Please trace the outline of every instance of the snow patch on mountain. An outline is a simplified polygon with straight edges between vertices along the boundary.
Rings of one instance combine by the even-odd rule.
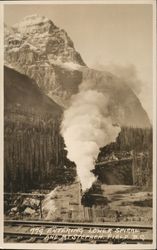
[[[47,17],[43,16],[40,16],[35,14],[33,15],[27,16],[23,18],[23,20],[19,23],[15,23],[17,24],[13,25],[13,29],[17,29],[21,32],[26,32],[29,28],[31,31],[31,27],[35,27],[36,25],[41,26],[50,22],[50,21]],[[54,25],[52,22],[50,23]]]
[[[80,70],[83,66],[80,65],[76,63],[72,62],[62,62],[61,58],[59,57],[60,58],[55,59],[57,60],[49,58],[49,62],[53,65],[56,65],[68,70]]]

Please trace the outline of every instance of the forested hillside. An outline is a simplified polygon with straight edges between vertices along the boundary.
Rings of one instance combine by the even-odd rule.
[[[122,127],[120,132],[116,140],[116,142],[110,144],[101,149],[101,151],[98,157],[99,160],[109,154],[113,152],[113,151],[118,153],[119,152],[125,151],[129,152],[130,151],[141,152],[145,152],[149,150],[151,145],[152,145],[152,128],[140,128],[126,127]]]
[[[69,182],[73,181],[76,171],[73,163],[67,160],[63,140],[59,133],[62,110],[60,106],[42,92],[37,85],[35,81],[28,77],[15,71],[15,70],[5,67],[4,74],[4,98],[5,102],[4,111],[4,163],[5,191],[13,192],[18,191],[29,191],[29,189],[53,187],[58,184]]]
[[[64,149],[64,142],[59,132],[60,128],[60,118],[53,120],[49,114],[42,117],[33,112],[33,110],[21,110],[20,108],[14,107],[15,108],[5,110],[4,144],[5,156],[4,154],[5,178],[5,191],[13,192],[18,191],[27,191],[31,189],[52,188],[60,184],[66,184],[73,182],[76,176],[76,169],[75,164],[69,161],[66,157],[67,153]],[[129,128],[123,127],[116,142],[102,148],[97,161],[100,162],[107,159],[109,159],[113,152],[118,159],[124,159],[131,156],[132,158],[131,165],[134,161],[134,180],[137,185],[147,185],[146,177],[149,182],[151,182],[150,178],[152,174],[152,154],[151,150],[152,136],[152,129],[147,129]],[[108,166],[106,170],[102,166],[100,171],[96,172],[100,179],[105,178],[106,183],[110,183],[110,180],[106,180],[108,172],[112,172],[113,180],[115,173],[114,166]],[[121,165],[117,178],[121,175],[123,180],[131,170],[131,166],[128,162]],[[127,184],[126,180],[122,181]],[[129,184],[132,184],[130,179]]]
[[[12,112],[5,114],[4,143],[4,149],[5,153],[4,158],[5,190],[10,192],[21,191],[27,191],[31,189],[49,188],[53,188],[56,184],[69,183],[73,181],[76,174],[75,166],[66,157],[66,153],[67,153],[64,149],[64,143],[62,138],[59,133],[59,120],[49,119],[46,116],[41,119],[40,117],[30,115],[24,116],[21,111],[18,115]]]
[[[115,142],[102,148],[98,157],[97,163],[101,163],[101,165],[96,165],[95,173],[101,181],[101,182],[109,184],[121,184],[134,185],[147,188],[152,188],[153,163],[152,158],[153,160],[152,143],[152,128],[144,128],[146,129],[127,127],[122,127],[121,131]]]

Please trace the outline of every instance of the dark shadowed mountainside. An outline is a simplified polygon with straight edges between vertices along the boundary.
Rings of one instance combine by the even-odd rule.
[[[57,104],[50,98],[43,93],[35,82],[35,81],[31,79],[27,76],[7,67],[5,67],[4,70],[4,95],[5,109],[11,105],[16,106],[22,109],[27,109],[29,112],[32,109],[36,110],[36,112],[45,115],[43,114],[49,113],[55,117],[61,115],[62,110],[60,106]]]

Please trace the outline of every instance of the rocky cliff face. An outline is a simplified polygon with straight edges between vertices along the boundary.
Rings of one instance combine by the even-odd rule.
[[[150,121],[139,100],[129,87],[116,77],[108,72],[102,72],[90,69],[86,66],[80,55],[75,49],[72,41],[64,30],[59,28],[50,20],[45,17],[40,17],[36,15],[26,17],[19,23],[10,28],[5,25],[5,54],[4,56],[6,65],[15,69],[19,72],[24,74],[35,80],[38,85],[43,92],[50,97],[61,106],[66,106],[71,95],[77,93],[79,86],[82,81],[88,81],[92,88],[96,88],[102,92],[106,93],[109,98],[109,107],[113,123],[117,123],[124,126],[145,127],[150,126]]]
[[[34,79],[35,79],[38,85],[46,94],[55,99],[59,102],[60,98],[62,100],[59,104],[63,104],[65,99],[70,97],[69,96],[77,90],[77,86],[81,80],[81,76],[77,69],[80,65],[84,66],[85,64],[82,59],[79,53],[75,51],[74,45],[72,41],[64,30],[59,28],[55,26],[53,22],[45,17],[40,17],[36,15],[32,15],[24,18],[20,23],[15,25],[11,28],[5,26],[5,52],[4,56],[5,60],[5,64],[9,66],[14,68],[21,73],[25,74]],[[68,84],[70,86],[65,86]]]

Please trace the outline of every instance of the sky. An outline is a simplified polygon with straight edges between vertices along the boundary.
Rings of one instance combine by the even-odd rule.
[[[152,15],[152,4],[63,4],[40,5],[38,4],[15,4],[13,5],[5,5],[4,10],[4,22],[10,26],[18,22],[28,15],[36,14],[50,18],[58,27],[65,29],[73,41],[76,49],[81,55],[86,64],[90,67],[99,67],[109,69],[117,66],[122,71],[131,67],[135,69],[137,78],[139,78],[137,89],[141,89],[136,93],[152,121],[152,87],[153,78],[152,74],[153,62],[153,51],[152,47],[153,42]]]

